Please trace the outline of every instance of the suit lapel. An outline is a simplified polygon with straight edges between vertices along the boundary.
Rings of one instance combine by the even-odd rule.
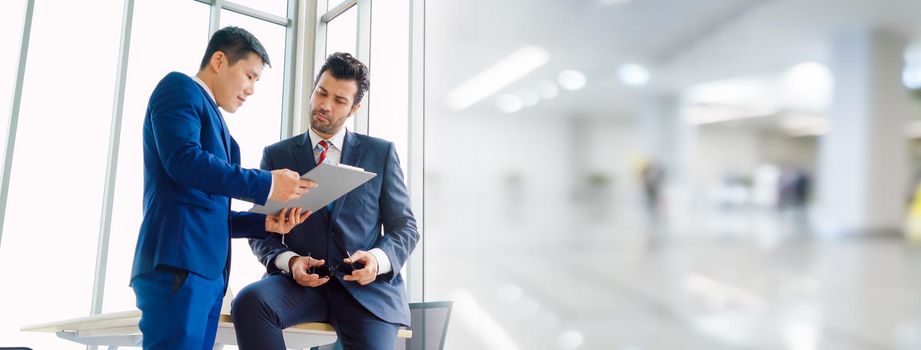
[[[345,137],[340,163],[343,164],[357,167],[360,162],[363,151],[360,142],[357,137],[354,136],[352,132],[347,131]],[[347,194],[334,201],[333,210],[330,221],[331,223],[335,222],[339,215],[345,201],[349,194]]]
[[[309,132],[305,132],[302,138],[294,147],[293,152],[297,168],[299,175],[302,175],[313,169],[316,166],[313,154],[312,141],[309,136]]]
[[[231,138],[228,128],[219,109],[214,100],[211,99],[207,91],[205,91],[203,87],[199,86],[201,92],[209,103],[211,107],[212,111],[219,123],[222,130],[222,139],[227,157],[228,162],[230,162],[232,157],[231,152],[230,140]]]

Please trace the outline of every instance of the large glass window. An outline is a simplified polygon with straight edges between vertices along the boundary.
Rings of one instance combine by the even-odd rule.
[[[362,2],[349,8],[325,24],[325,38],[319,38],[320,47],[325,56],[315,64],[320,67],[327,56],[335,52],[349,52],[358,58],[357,51],[361,45],[360,40],[370,40],[370,59],[364,59],[371,72],[371,92],[364,97],[362,109],[368,111],[368,134],[385,139],[394,143],[400,160],[401,169],[408,181],[409,147],[409,106],[410,102],[409,85],[409,23],[410,2],[369,1],[370,6]],[[331,0],[326,3],[327,7],[323,8],[321,3],[320,9],[328,11],[341,4],[343,0]],[[370,37],[366,39],[359,38],[359,27],[370,28]],[[346,126],[350,131],[356,131],[356,117],[354,116],[347,121]],[[359,16],[359,11],[369,11],[371,16]],[[421,203],[416,203],[416,207],[421,207]]]
[[[323,60],[331,54],[337,52],[347,52],[357,57],[357,46],[358,6],[353,6],[327,23],[326,49]],[[348,119],[345,125],[348,130],[355,131],[356,119],[354,116]],[[323,61],[317,63],[318,68],[323,65]]]
[[[126,84],[125,98],[112,220],[103,312],[131,310],[136,309],[134,293],[128,286],[136,242],[142,217],[143,176],[142,141],[142,127],[148,101],[155,86],[168,72],[177,71],[191,75],[196,73],[207,45],[210,8],[206,4],[185,0],[140,0],[135,3],[129,62]],[[170,25],[164,27],[162,19],[170,17]]]
[[[327,9],[332,9],[342,3],[346,1],[347,0],[326,0],[327,5]]]
[[[85,346],[51,337],[47,334],[19,333],[20,326],[53,320],[87,315],[90,309],[111,116],[123,0],[104,0],[90,5],[84,2],[56,1],[36,1],[35,6],[15,152],[13,160],[0,257],[0,279],[5,287],[0,302],[0,339],[6,344],[22,343],[37,348],[60,349],[81,349]]]
[[[327,31],[325,56],[337,52],[346,52],[356,56],[357,43],[358,7],[353,6],[330,21],[327,25]]]
[[[286,16],[288,0],[233,0],[228,2],[230,2],[248,7],[282,17]],[[222,22],[224,22],[223,15],[222,16]]]
[[[409,2],[373,1],[372,6],[371,51],[371,92],[369,101],[369,134],[395,143],[404,176],[406,172],[408,145],[408,128],[409,116],[408,112],[409,96],[408,86],[409,66]]]
[[[35,348],[82,349],[81,345],[43,334],[18,332],[21,326],[87,315],[90,311],[111,128],[124,0],[107,0],[92,9],[82,2],[36,2],[9,193],[0,253],[0,279],[23,288],[9,289],[0,300],[0,338],[5,343],[28,345]],[[135,0],[123,103],[104,290],[103,313],[136,309],[134,295],[128,285],[142,212],[143,177],[142,126],[148,100],[157,83],[171,70],[194,76],[207,44],[211,6],[190,0]],[[371,2],[380,15],[371,33],[377,42],[372,48],[372,81],[378,88],[363,101],[371,114],[369,129],[375,135],[395,142],[405,170],[407,151],[408,93],[408,3]],[[251,31],[265,46],[274,67],[266,67],[253,95],[237,113],[224,115],[232,135],[240,145],[243,167],[258,168],[264,147],[279,140],[282,136],[286,27],[227,10],[220,11],[220,27],[235,25]],[[0,83],[0,121],[0,136],[5,137],[15,78],[25,0],[4,2],[0,17],[0,30],[11,35],[0,36],[0,45],[11,49],[0,53]],[[359,18],[357,5],[327,23],[322,53],[347,52],[357,56]],[[234,253],[230,289],[235,292],[261,277],[265,269],[252,255],[246,240],[233,240]],[[228,6],[239,5],[285,18],[289,1],[231,0]],[[252,204],[234,200],[232,210],[247,211]],[[54,298],[35,298],[35,294],[50,291]],[[336,7],[342,0],[327,1],[328,8]],[[316,71],[306,73],[305,79],[312,81]],[[354,117],[346,125],[354,131]],[[53,277],[35,279],[36,273]],[[0,154],[6,143],[0,138]],[[165,27],[162,18],[171,19]]]
[[[265,67],[259,80],[256,84],[255,93],[247,99],[246,103],[233,114],[224,113],[231,134],[240,145],[242,166],[248,168],[259,168],[264,147],[279,141],[281,137],[283,81],[284,76],[286,27],[223,10],[221,17],[221,26],[234,25],[245,29],[258,38],[268,53],[272,67]],[[233,255],[229,286],[234,292],[259,279],[265,271],[265,267],[254,257],[246,239],[234,239],[232,243]],[[234,200],[232,205],[233,210],[246,211],[252,207],[251,203]]]
[[[0,47],[8,48],[0,52],[0,161],[2,161],[2,154],[4,154],[7,140],[8,122],[11,110],[11,99],[13,95],[14,84],[17,71],[20,48],[22,27],[25,11],[25,1],[9,1],[4,3],[0,16],[0,32],[6,33],[0,37]]]

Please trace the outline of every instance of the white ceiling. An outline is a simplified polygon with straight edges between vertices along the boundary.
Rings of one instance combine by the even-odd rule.
[[[587,75],[588,84],[582,91],[561,91],[560,96],[518,112],[546,115],[629,116],[635,107],[633,101],[649,91],[679,91],[694,84],[734,77],[774,74],[802,61],[826,61],[827,42],[838,32],[855,27],[880,27],[911,38],[921,37],[921,0],[634,0],[619,4],[596,0],[512,0],[496,1],[474,0],[440,0],[426,2],[426,90],[430,112],[445,113],[444,95],[451,89],[521,47],[536,44],[551,53],[549,63],[500,92],[514,92],[534,85],[541,80],[554,80],[563,69],[579,69]],[[648,86],[638,89],[626,87],[616,79],[617,65],[630,61],[642,63],[650,68],[653,78]],[[491,115],[499,114],[492,96],[469,108],[464,113]]]

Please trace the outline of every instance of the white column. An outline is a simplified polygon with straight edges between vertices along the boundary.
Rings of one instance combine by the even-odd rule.
[[[641,102],[638,110],[636,123],[645,157],[658,162],[670,170],[676,169],[678,158],[678,146],[680,142],[679,131],[684,124],[679,117],[679,100],[676,95],[665,93],[654,93],[650,92],[641,97]]]
[[[667,92],[647,92],[638,98],[640,102],[635,117],[635,129],[640,148],[647,160],[653,160],[664,168],[664,181],[660,194],[664,203],[664,216],[658,217],[659,228],[664,224],[674,227],[686,227],[693,222],[698,213],[699,205],[695,205],[694,194],[695,182],[694,169],[697,149],[696,140],[696,128],[686,122],[682,113],[683,100],[676,94]]]
[[[833,101],[828,116],[831,129],[819,141],[818,177],[816,182],[819,208],[817,226],[819,232],[829,234],[895,231],[902,224],[909,178],[909,161],[904,127],[910,112],[910,96],[901,83],[905,40],[893,34],[878,30],[863,29],[845,32],[835,37],[832,43],[829,63],[835,80]]]

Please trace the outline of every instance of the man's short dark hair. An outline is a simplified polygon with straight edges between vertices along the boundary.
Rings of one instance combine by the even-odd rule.
[[[257,38],[247,31],[241,28],[233,26],[227,26],[215,32],[209,41],[205,54],[200,65],[200,69],[204,69],[209,63],[213,55],[219,51],[223,52],[227,57],[231,65],[246,57],[249,53],[256,53],[262,60],[264,65],[271,67],[270,61],[265,49]]]
[[[329,71],[332,76],[339,80],[351,80],[357,83],[358,89],[354,97],[353,105],[361,102],[363,97],[370,87],[369,70],[367,66],[357,59],[348,53],[336,52],[329,56],[317,75],[314,86],[316,86],[324,72]]]

